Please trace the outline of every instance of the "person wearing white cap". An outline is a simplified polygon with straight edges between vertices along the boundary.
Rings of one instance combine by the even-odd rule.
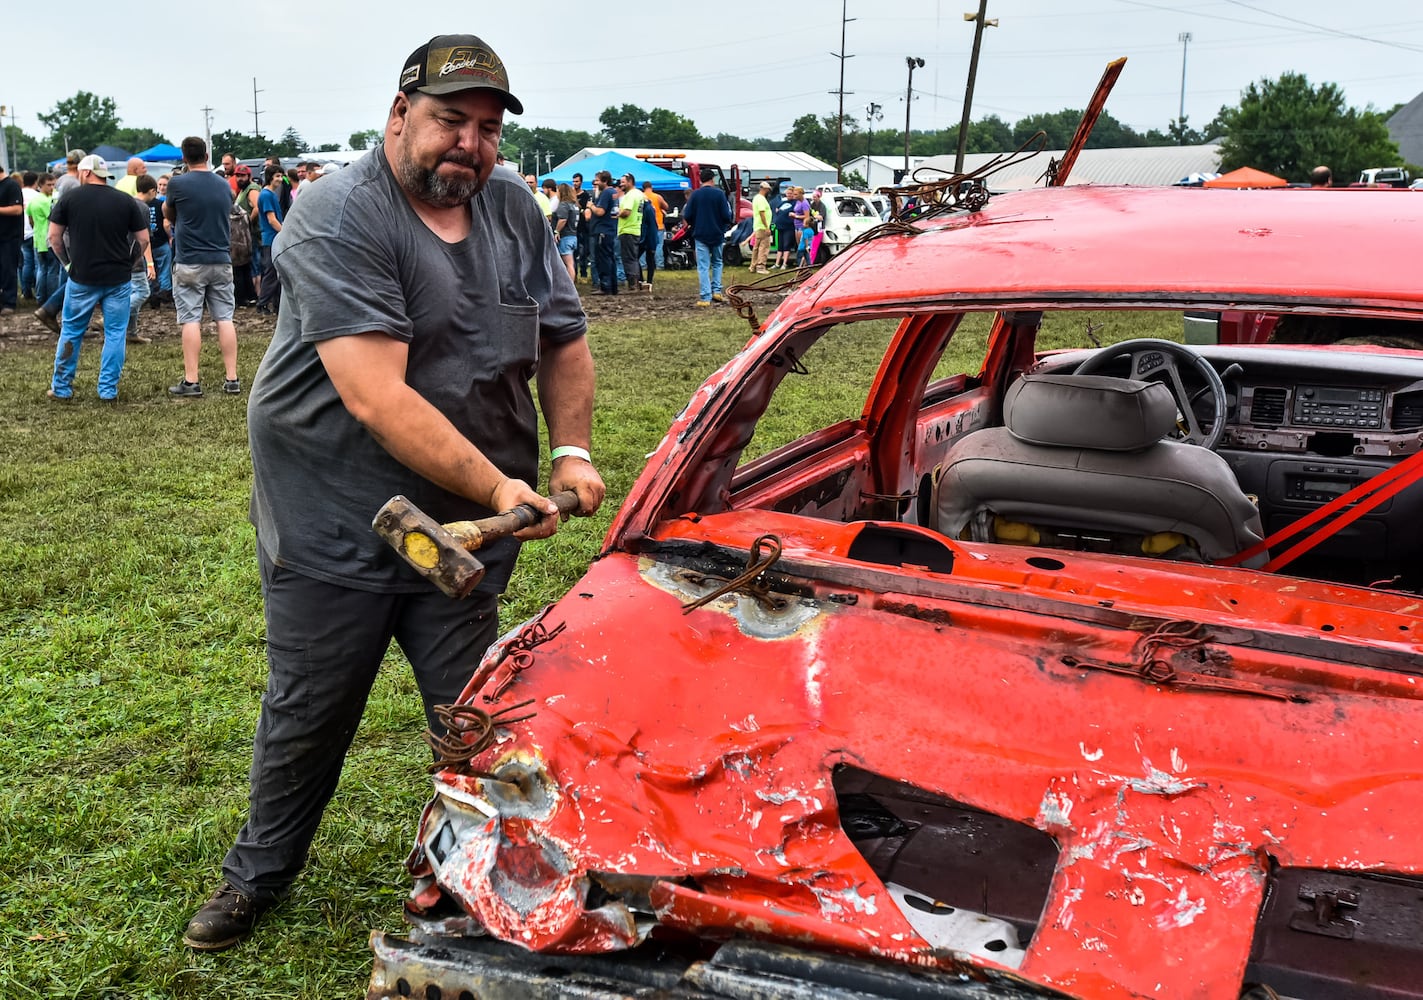
[[[252,505],[266,619],[268,679],[254,741],[247,820],[223,863],[223,883],[188,923],[183,941],[196,950],[217,950],[239,942],[298,876],[358,726],[373,681],[393,638],[410,661],[432,731],[446,732],[434,707],[455,701],[498,630],[499,598],[514,568],[521,541],[553,535],[559,524],[558,507],[534,488],[540,467],[537,411],[529,381],[534,375],[551,448],[549,491],[576,491],[579,516],[593,514],[605,491],[590,455],[594,373],[579,296],[559,258],[551,230],[518,178],[494,165],[505,112],[523,113],[499,56],[475,35],[445,35],[420,46],[404,63],[381,145],[350,167],[310,187],[286,216],[273,248],[283,301],[272,340],[251,387],[247,420],[253,468]],[[372,513],[397,492],[440,521],[472,518],[528,504],[540,515],[537,524],[480,551],[487,573],[469,598],[453,602],[410,568],[370,528]]]
[[[115,400],[125,358],[126,334],[130,312],[131,273],[136,262],[144,258],[149,246],[148,214],[136,199],[107,186],[108,170],[99,156],[88,155],[77,164],[78,185],[56,203],[49,221],[48,243],[69,272],[53,375],[47,395],[56,400],[70,399],[83,337],[96,309],[102,309],[105,333],[96,393],[102,400]]]

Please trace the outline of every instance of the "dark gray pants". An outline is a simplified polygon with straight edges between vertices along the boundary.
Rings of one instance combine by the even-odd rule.
[[[281,295],[280,280],[275,268],[272,245],[262,245],[259,250],[262,269],[261,276],[261,289],[257,301],[257,308],[275,313],[279,311]]]
[[[441,732],[430,711],[434,705],[454,702],[498,633],[498,597],[477,594],[463,601],[452,600],[434,588],[418,594],[376,594],[328,584],[273,565],[258,546],[267,632],[269,675],[255,736],[250,780],[249,815],[223,865],[224,875],[239,891],[260,898],[275,898],[292,883],[303,867],[324,809],[332,796],[380,664],[392,637],[411,661],[430,727]]]
[[[625,233],[618,236],[625,276],[630,290],[637,291],[642,281],[642,271],[639,261],[639,254],[640,236],[636,234]]]

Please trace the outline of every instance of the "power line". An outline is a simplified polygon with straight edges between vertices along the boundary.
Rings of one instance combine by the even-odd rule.
[[[1278,13],[1238,0],[1221,0],[1221,1],[1244,9],[1299,25],[1310,32],[1345,37],[1414,52],[1423,52],[1423,47],[1413,46],[1340,30]],[[1180,15],[1181,11],[1179,5],[1154,3],[1143,0],[1116,0],[1130,6]],[[1216,14],[1211,16],[1211,20],[1260,27],[1279,27],[1268,23]]]
[[[1400,49],[1412,52],[1423,52],[1423,47],[1409,45],[1384,39],[1379,39],[1318,24],[1260,8],[1240,0],[1225,0],[1227,3],[1286,21],[1338,36]]]

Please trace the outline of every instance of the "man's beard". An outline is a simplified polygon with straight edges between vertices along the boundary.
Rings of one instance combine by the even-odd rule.
[[[450,208],[468,203],[484,185],[478,162],[475,158],[453,151],[441,158],[441,163],[452,163],[475,170],[475,177],[471,179],[449,179],[438,174],[437,168],[427,168],[416,163],[407,149],[402,148],[396,159],[395,170],[402,187],[413,197],[437,207]]]

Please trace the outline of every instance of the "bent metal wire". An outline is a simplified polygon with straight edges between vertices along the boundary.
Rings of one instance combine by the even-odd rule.
[[[915,236],[926,231],[922,223],[950,213],[977,212],[987,205],[991,195],[985,180],[993,174],[1035,156],[1045,148],[1048,136],[1040,129],[1013,152],[997,156],[976,170],[942,176],[932,180],[920,178],[925,173],[944,173],[936,168],[921,167],[912,172],[912,184],[896,187],[881,187],[876,191],[891,198],[891,218],[847,243],[840,254],[858,245],[889,236]],[[767,275],[750,282],[736,284],[725,289],[727,298],[739,317],[746,319],[753,333],[759,332],[760,324],[754,304],[743,296],[743,292],[788,292],[809,278],[823,265],[814,264],[786,273]],[[1057,162],[1052,160],[1043,175],[1051,186],[1056,176]]]

